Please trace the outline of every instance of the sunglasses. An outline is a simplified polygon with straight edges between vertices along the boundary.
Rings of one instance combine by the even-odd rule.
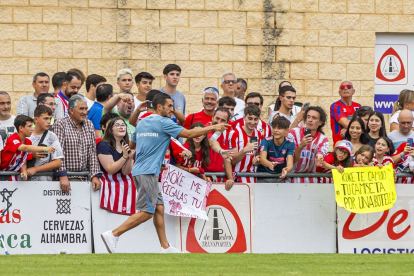
[[[226,80],[222,82],[225,84],[234,84],[237,82],[234,80]]]
[[[359,108],[362,108],[367,111],[369,110],[373,110],[372,107],[368,106],[363,106]]]
[[[351,85],[341,85],[340,88],[341,90],[350,89],[354,87]]]

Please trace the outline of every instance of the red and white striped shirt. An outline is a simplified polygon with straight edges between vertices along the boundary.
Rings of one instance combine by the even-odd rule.
[[[324,156],[328,153],[329,145],[329,141],[326,136],[319,132],[317,132],[315,136],[313,136],[312,142],[302,149],[300,158],[296,164],[295,162],[292,172],[310,173],[316,171],[316,164],[315,159],[316,155],[320,153]],[[294,140],[296,148],[298,148],[300,143],[304,137],[304,133],[305,127],[298,127],[290,130],[288,137]],[[301,177],[299,178],[291,178],[291,183],[317,183],[319,179],[315,178],[305,178]]]
[[[272,135],[272,130],[270,126],[262,120],[260,118],[257,126],[256,129],[257,130],[262,134],[263,138],[264,138],[268,137]],[[231,124],[233,128],[236,128],[237,125],[240,125],[240,127],[244,126],[245,123],[244,118],[241,118],[237,120],[231,123]]]
[[[100,192],[100,207],[114,213],[125,215],[131,215],[136,213],[136,188],[135,184],[133,180],[132,174],[126,175],[119,173],[111,174],[104,172],[100,178],[102,184]]]
[[[376,155],[375,153],[374,156],[372,160],[373,161],[373,165],[375,166],[379,164],[383,164],[381,165],[385,166],[389,164],[392,164],[394,169],[395,167],[395,165],[393,160],[391,156],[385,155],[384,154],[383,159],[381,163],[377,160]]]
[[[257,129],[254,129],[252,135],[247,135],[243,128],[239,124],[234,128],[235,132],[232,136],[230,142],[230,149],[236,148],[239,153],[243,148],[247,146],[252,136],[256,136],[258,138],[258,142],[259,146],[263,138],[262,134]],[[258,149],[253,151],[249,152],[244,156],[242,160],[233,167],[233,172],[256,172],[256,168],[253,164],[253,159],[258,153]],[[255,183],[256,179],[253,177],[237,177],[237,180],[243,183]]]
[[[68,116],[68,103],[69,99],[61,92],[63,91],[61,91],[55,95],[55,98],[61,99],[59,100],[61,101],[64,113],[64,116]]]

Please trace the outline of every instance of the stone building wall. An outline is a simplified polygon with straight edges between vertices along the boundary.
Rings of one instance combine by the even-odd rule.
[[[376,32],[414,32],[414,0],[233,0],[15,0],[0,0],[0,90],[11,92],[13,104],[13,112],[19,98],[33,91],[31,83],[33,74],[42,71],[50,74],[76,67],[88,74],[96,73],[105,76],[111,84],[116,85],[115,75],[118,69],[129,67],[135,74],[141,71],[148,71],[157,77],[153,88],[162,87],[162,68],[173,61],[183,68],[182,76],[178,89],[187,95],[188,113],[199,111],[202,88],[209,86],[219,86],[219,78],[223,73],[232,72],[248,81],[249,91],[257,91],[265,95],[267,105],[275,101],[277,84],[284,79],[291,80],[298,93],[298,101],[320,105],[328,111],[330,104],[338,99],[338,86],[343,77],[352,80],[356,89],[355,100],[365,105],[373,105],[374,85],[374,52]],[[330,138],[330,128],[326,127],[327,133]]]

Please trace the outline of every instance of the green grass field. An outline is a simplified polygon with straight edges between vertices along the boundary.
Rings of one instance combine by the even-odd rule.
[[[91,254],[89,255],[32,255],[0,256],[0,275],[115,275],[240,275],[363,275],[414,275],[414,258],[413,254],[377,255],[313,254],[270,254],[266,255],[252,254],[113,254]]]

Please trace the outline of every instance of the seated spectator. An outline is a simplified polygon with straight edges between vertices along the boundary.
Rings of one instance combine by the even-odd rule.
[[[134,95],[129,92],[123,92],[118,94],[114,94],[105,104],[103,110],[103,115],[109,112],[113,112],[119,115],[123,119],[127,126],[127,132],[130,139],[135,130],[135,127],[129,123],[129,118],[130,120],[131,115],[134,111],[134,99],[133,101]],[[117,110],[114,110],[115,105],[117,106]]]
[[[90,74],[86,79],[86,91],[85,99],[87,102],[88,109],[89,111],[95,102],[96,98],[96,91],[98,86],[104,84],[108,80],[102,76],[95,74]]]
[[[54,97],[53,94],[49,93],[41,93],[37,98],[37,106],[46,106],[51,109],[52,113],[52,117],[51,120],[50,125],[51,127],[54,123],[55,119],[55,112],[57,108],[58,103],[56,102],[60,101]]]
[[[114,213],[126,215],[130,215],[135,213],[136,195],[136,189],[131,172],[133,166],[135,150],[131,150],[128,145],[129,139],[126,130],[126,123],[120,118],[114,118],[109,121],[107,129],[102,140],[97,147],[97,152],[101,170],[103,172],[100,178],[101,182],[100,207]]]
[[[406,142],[408,138],[413,138],[414,140],[414,133],[412,130],[413,119],[412,112],[409,110],[404,109],[399,113],[398,120],[398,129],[391,132],[386,136],[391,139],[393,143],[395,148],[398,148],[402,143]]]
[[[235,110],[236,102],[233,98],[226,96],[219,99],[218,104],[219,107],[223,107],[227,109],[230,113],[231,117],[229,121],[230,122],[236,121],[235,120],[234,111]]]
[[[257,169],[257,172],[266,172],[274,174],[281,174],[280,178],[257,178],[257,183],[274,183],[285,182],[285,177],[293,168],[293,156],[295,148],[295,143],[286,138],[289,130],[290,122],[289,120],[281,116],[274,118],[272,125],[272,131],[273,135],[262,140],[260,147],[260,164]]]
[[[401,110],[406,109],[412,112],[412,116],[414,116],[414,104],[413,106],[414,98],[414,90],[405,89],[400,92],[398,100],[394,104],[393,110],[393,114],[389,120],[390,126],[390,131],[398,130],[398,117]],[[412,127],[414,130],[414,121]]]
[[[392,142],[389,138],[385,137],[380,137],[376,142],[374,149],[375,153],[375,154],[373,158],[373,165],[381,168],[386,165],[391,164],[393,165],[393,168],[395,168],[395,165],[391,155],[395,150]]]
[[[353,150],[353,146],[351,142],[344,140],[338,142],[333,152],[329,152],[324,158],[324,160],[321,165],[317,167],[316,172],[320,172],[327,173],[331,172],[332,169],[337,169],[340,173],[344,172],[344,168],[352,167],[352,159],[351,155]],[[332,177],[320,177],[318,183],[333,183]]]
[[[102,117],[102,111],[104,107],[104,106],[113,95],[113,89],[112,85],[108,84],[102,84],[97,87],[95,95],[96,95],[96,103],[95,101],[90,109],[89,107],[88,118],[93,124],[95,131],[95,137],[96,139],[101,137],[102,135],[102,130],[101,128],[100,121]]]
[[[18,115],[15,120],[14,125],[18,132],[11,135],[6,141],[4,147],[1,152],[1,159],[0,170],[7,171],[21,171],[20,177],[24,180],[27,180],[27,168],[26,164],[27,160],[32,160],[32,155],[28,152],[45,152],[54,153],[55,150],[54,147],[37,146],[33,146],[29,138],[31,136],[33,129],[33,120],[31,117],[24,115]],[[17,181],[19,177],[13,176],[9,176],[7,180],[13,181]]]
[[[372,160],[374,156],[375,153],[373,148],[371,146],[367,145],[363,145],[356,151],[353,159],[354,159],[353,167],[364,167],[371,166],[373,165]]]
[[[15,129],[14,123],[16,116],[15,116],[10,113],[11,109],[11,99],[8,93],[4,91],[0,91],[0,135],[2,139],[3,142],[5,142],[9,136],[16,132],[16,127]]]
[[[58,138],[64,154],[64,159],[56,175],[60,177],[60,187],[64,192],[69,193],[71,180],[77,180],[86,181],[87,178],[82,176],[67,176],[67,171],[76,172],[80,172],[89,171],[92,186],[95,191],[99,190],[101,183],[99,179],[101,175],[99,164],[96,153],[95,136],[94,130],[92,122],[87,119],[87,105],[86,101],[82,95],[74,95],[69,99],[68,108],[69,116],[57,120],[53,126],[52,130]]]
[[[107,114],[103,115],[100,121],[100,126],[102,131],[102,135],[104,135],[105,131],[110,120],[114,118],[119,118],[119,115],[114,113],[105,113]],[[97,145],[102,139],[102,137],[100,137],[95,140],[96,144]]]
[[[31,181],[53,181],[52,176],[37,176],[36,173],[57,170],[61,165],[62,159],[64,158],[62,148],[56,135],[49,130],[53,117],[53,113],[51,109],[45,105],[39,105],[34,112],[34,118],[35,126],[33,132],[29,138],[33,146],[52,147],[56,150],[51,154],[44,152],[37,153],[37,155],[33,154],[33,159],[27,162],[27,175]],[[51,97],[52,103],[54,103],[54,97]]]
[[[381,137],[385,137],[387,136],[386,132],[385,123],[384,117],[382,113],[378,111],[373,111],[369,117],[367,127],[367,131],[369,142],[368,140],[368,145],[369,145],[374,148],[374,146],[379,138]]]
[[[238,98],[244,101],[244,97],[247,90],[247,83],[244,79],[240,78],[238,78],[236,82],[236,87],[235,98]]]
[[[334,145],[341,140],[344,135],[349,123],[351,117],[347,117],[352,115],[357,109],[361,107],[360,104],[352,101],[352,98],[355,92],[355,90],[352,84],[349,80],[345,80],[340,83],[339,89],[339,94],[341,98],[339,101],[333,103],[330,108],[331,127]]]
[[[269,125],[276,116],[282,116],[288,119],[291,123],[290,128],[291,129],[298,126],[303,119],[303,113],[304,105],[300,111],[294,115],[293,111],[295,106],[296,96],[296,90],[291,86],[282,86],[279,91],[278,103],[275,107],[276,111],[273,111],[269,117]]]
[[[254,105],[258,106],[260,110],[262,110],[263,104],[263,98],[261,94],[256,92],[252,92],[247,95],[245,100],[246,106],[250,105]],[[265,138],[271,136],[272,132],[272,131],[269,125],[259,118],[259,121],[257,127],[256,127],[258,131],[262,134],[263,138]],[[231,123],[233,128],[236,128],[237,124],[243,126],[245,122],[244,123],[244,118],[241,118]]]
[[[293,139],[295,143],[294,162],[294,167],[291,173],[312,173],[316,171],[316,167],[320,166],[328,152],[329,146],[329,141],[325,135],[324,136],[323,128],[326,124],[327,116],[325,112],[321,107],[315,106],[311,106],[305,110],[304,116],[305,120],[305,127],[298,127],[290,130],[288,138]],[[291,178],[290,183],[318,183],[318,178],[311,177],[307,178],[300,177],[298,178]]]
[[[49,76],[45,73],[41,72],[34,75],[32,85],[34,89],[34,94],[28,95],[20,98],[17,105],[16,111],[17,115],[26,115],[33,118],[34,114],[34,110],[37,105],[37,99],[40,94],[44,93],[48,93],[50,85],[50,81]]]
[[[223,92],[223,97],[229,97],[235,100],[236,104],[233,119],[236,120],[244,117],[244,111],[245,105],[244,101],[240,99],[235,97],[236,89],[236,84],[237,78],[235,74],[231,73],[227,73],[222,76],[221,80],[220,84],[221,83],[220,87],[222,88]]]
[[[240,123],[235,129],[236,133],[233,134],[230,141],[230,149],[233,153],[233,158],[231,162],[233,166],[233,171],[237,173],[240,172],[256,172],[256,166],[259,165],[258,146],[263,139],[262,134],[256,129],[261,113],[259,107],[255,105],[248,105],[244,111],[244,120],[245,124],[241,127]],[[252,177],[237,177],[237,182],[246,183],[256,183],[256,178]]]
[[[348,125],[349,126],[346,131],[344,137],[346,140],[350,141],[353,146],[353,149],[351,153],[352,155],[363,145],[367,144],[369,141],[366,131],[364,123],[359,117],[353,117],[350,121]]]
[[[188,115],[185,120],[183,126],[187,129],[189,129],[191,125],[192,125],[197,122],[201,122],[202,124],[206,126],[210,124],[212,120],[214,112],[217,106],[218,95],[218,91],[216,88],[212,87],[208,87],[204,90],[202,100],[203,109],[199,112]]]
[[[74,95],[78,94],[79,90],[80,90],[82,85],[81,76],[77,74],[78,73],[72,71],[68,71],[68,72],[65,76],[65,80],[62,87],[60,92],[54,96],[59,99],[60,103],[57,107],[57,108],[56,112],[59,114],[63,114],[63,117],[68,116],[68,102],[70,98]],[[58,118],[62,118],[60,117],[55,117]]]
[[[275,103],[270,105],[267,110],[268,116],[270,117],[272,112],[275,111],[279,110],[281,104],[280,99],[280,97],[278,96],[276,99]],[[293,86],[290,82],[285,80],[280,83],[279,82],[278,90],[278,94],[279,96],[280,94],[281,87],[288,86]],[[292,109],[292,115],[296,116],[301,110],[302,109],[298,106],[294,105]],[[268,123],[271,124],[271,123],[272,122]]]
[[[197,176],[201,178],[206,181],[210,181],[210,179],[205,176],[204,168],[203,170],[202,165],[208,166],[210,163],[210,147],[207,135],[203,135],[198,137],[188,139],[184,146],[187,149],[192,153],[191,158],[185,159],[177,160],[176,166]],[[190,129],[199,128],[203,128],[206,126],[200,122],[196,122],[190,126]]]
[[[358,108],[352,116],[352,118],[357,117],[363,120],[363,121],[365,125],[365,129],[367,129],[368,119],[371,114],[373,111],[372,107],[368,106],[360,106],[362,107]]]

